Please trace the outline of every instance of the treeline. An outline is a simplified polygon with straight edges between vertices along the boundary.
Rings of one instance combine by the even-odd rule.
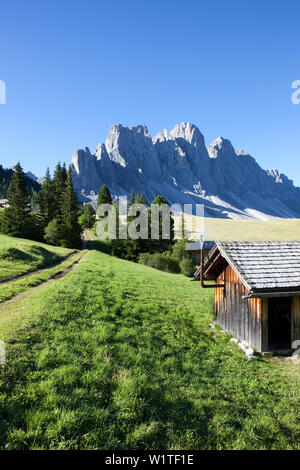
[[[31,211],[29,202],[30,200],[26,177],[19,162],[15,167],[7,190],[8,208],[4,209],[0,214],[0,232],[18,237],[22,237],[45,242],[70,248],[80,248],[82,227],[78,220],[80,213],[77,197],[74,191],[72,180],[72,174],[71,167],[67,170],[65,164],[62,166],[58,163],[52,179],[48,168],[44,182],[37,198],[37,210]]]
[[[42,186],[37,197],[35,210],[31,208],[27,179],[19,162],[15,167],[7,191],[8,207],[0,211],[0,232],[8,235],[40,241],[59,246],[71,248],[80,248],[82,243],[81,234],[85,228],[90,229],[94,227],[96,220],[95,212],[90,204],[83,207],[79,205],[72,181],[72,171],[70,166],[67,171],[65,164],[57,164],[53,177],[52,178],[48,168]],[[132,191],[129,203],[129,209],[134,204],[140,204],[143,208],[146,215],[143,223],[145,227],[139,227],[137,220],[138,214],[128,216],[127,221],[128,227],[131,222],[137,223],[136,229],[137,233],[147,226],[149,236],[145,238],[141,236],[135,240],[129,237],[124,239],[116,238],[108,241],[110,253],[115,256],[127,260],[141,263],[165,271],[185,274],[189,276],[193,274],[195,267],[191,255],[185,250],[186,240],[174,240],[174,222],[170,213],[170,235],[167,239],[163,237],[163,216],[160,212],[157,220],[152,219],[152,213],[142,193],[136,194]],[[104,185],[99,191],[97,205],[113,204],[116,214],[116,233],[119,234],[119,205],[113,201],[108,187]],[[168,205],[166,199],[162,196],[157,196],[151,205]],[[154,239],[150,236],[154,227],[158,228],[158,237]],[[105,214],[97,218],[105,218]],[[134,214],[136,208],[132,208]]]
[[[14,173],[13,169],[4,169],[2,165],[0,165],[0,199],[6,199],[7,197],[9,185],[11,180]],[[25,179],[28,192],[29,202],[34,206],[37,202],[38,195],[41,188],[41,186],[38,182],[33,180],[25,175]]]
[[[186,252],[186,240],[175,240],[174,235],[174,221],[170,213],[170,238],[166,239],[163,238],[162,215],[160,214],[158,223],[159,235],[158,239],[153,239],[149,236],[147,239],[139,238],[136,241],[130,238],[122,239],[118,238],[119,231],[118,220],[119,210],[118,205],[113,203],[108,187],[103,185],[98,196],[98,207],[102,204],[114,204],[117,217],[116,238],[109,241],[111,254],[120,258],[127,260],[141,263],[160,270],[176,273],[182,273],[188,276],[192,276],[195,271],[195,266],[190,252]],[[152,231],[152,226],[154,222],[151,217],[151,211],[142,193],[135,194],[132,190],[130,199],[128,204],[128,208],[134,204],[139,204],[144,205],[147,211],[148,233],[150,235]],[[164,197],[159,195],[154,200],[151,205],[169,205]],[[129,225],[135,217],[127,216],[127,224]],[[137,232],[141,230],[141,227],[137,227]]]

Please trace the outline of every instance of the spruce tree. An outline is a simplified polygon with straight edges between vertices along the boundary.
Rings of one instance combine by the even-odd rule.
[[[53,186],[52,191],[53,196],[54,204],[55,217],[60,218],[61,212],[61,203],[62,194],[64,190],[67,177],[64,175],[64,171],[59,161],[56,167],[53,178],[52,183]]]
[[[163,239],[162,236],[163,225],[162,224],[162,213],[159,214],[159,228],[158,226],[159,234],[159,240],[150,240],[151,250],[155,251],[159,251],[161,252],[169,249],[173,243],[174,237],[174,221],[169,211],[170,225],[170,239]],[[154,199],[151,205],[159,205],[157,206],[165,205],[170,206],[166,200],[163,196],[159,195]],[[149,211],[149,232],[151,235],[151,228],[152,224],[151,215],[151,211]]]
[[[70,166],[67,173],[67,178],[61,199],[61,243],[65,246],[72,248],[80,248],[81,244],[81,227],[78,221],[79,209],[77,197],[73,187],[72,178],[72,171]]]
[[[137,204],[142,204],[147,206],[147,202],[144,197],[142,192],[140,194],[139,192],[136,198],[135,201]]]
[[[98,196],[97,207],[102,204],[112,204],[112,198],[109,190],[107,186],[105,185],[103,185],[100,190],[98,194]]]
[[[44,182],[38,196],[38,217],[41,225],[44,229],[50,221],[55,217],[56,213],[56,203],[53,190],[54,186],[51,179],[49,168],[47,169]]]
[[[131,191],[130,199],[128,205],[130,206],[134,204],[135,202],[135,196],[133,188]]]
[[[167,204],[168,206],[168,203],[166,199],[165,200],[164,196],[159,195],[157,196],[156,196],[152,203],[153,204],[159,204],[157,205]]]
[[[93,208],[90,204],[87,204],[84,208],[83,214],[79,217],[79,222],[81,226],[85,229],[89,229],[93,227],[95,223],[96,218],[95,216],[95,212]]]
[[[6,232],[14,236],[21,237],[28,237],[30,233],[30,222],[29,201],[29,197],[24,173],[19,162],[14,168],[14,172],[9,185],[7,194],[9,207],[5,209],[3,225]]]
[[[68,171],[67,171],[65,162],[64,162],[62,167],[61,170],[61,176],[63,184],[64,185],[66,183],[68,175]]]

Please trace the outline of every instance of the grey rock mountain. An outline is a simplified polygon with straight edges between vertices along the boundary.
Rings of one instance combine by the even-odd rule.
[[[38,179],[38,177],[33,174],[33,173],[29,171],[26,173],[26,177],[27,176],[34,181],[37,181]]]
[[[169,132],[165,129],[152,139],[146,126],[141,125],[130,128],[124,127],[120,124],[111,126],[106,142],[99,145],[92,154],[88,147],[75,152],[72,159],[73,179],[75,189],[82,202],[95,201],[98,191],[103,184],[107,185],[115,198],[124,195],[129,196],[132,189],[136,192],[142,192],[149,203],[159,194],[165,196],[169,203],[187,204],[192,203],[204,204],[206,217],[271,219],[277,217],[285,217],[289,218],[300,217],[300,188],[295,187],[292,181],[276,170],[263,170],[252,156],[241,150],[236,151],[229,140],[219,137],[207,147],[203,136],[197,127],[190,123],[182,123]]]

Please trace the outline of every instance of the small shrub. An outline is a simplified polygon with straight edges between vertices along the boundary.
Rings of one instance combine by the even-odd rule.
[[[163,255],[165,258],[166,265],[167,269],[166,270],[167,272],[176,273],[180,273],[180,267],[178,261],[168,255]]]
[[[181,273],[189,277],[191,277],[193,276],[195,271],[195,267],[193,262],[191,258],[187,257],[186,257],[182,259],[180,263],[180,267]]]
[[[59,245],[60,243],[61,236],[60,235],[61,230],[61,226],[58,220],[59,219],[53,218],[48,224],[45,229],[45,233],[44,237],[47,243],[54,245]]]
[[[186,240],[182,239],[184,240],[179,239],[178,241],[177,239],[172,248],[172,257],[178,261],[179,263],[185,258],[190,257],[190,253],[186,251]]]
[[[4,217],[4,210],[1,210],[0,208],[0,233],[6,233],[6,229]]]
[[[140,263],[159,270],[174,273],[179,273],[180,271],[179,263],[174,259],[167,253],[156,253],[152,254],[148,253],[143,253],[139,255],[139,263]]]

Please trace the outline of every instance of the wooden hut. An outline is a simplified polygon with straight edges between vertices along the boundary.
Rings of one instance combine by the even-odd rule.
[[[192,242],[187,242],[186,245],[186,250],[191,253],[195,265],[200,265],[201,251],[201,245],[199,241],[196,241]],[[216,242],[212,242],[208,241],[209,242],[204,242],[203,251],[204,258],[206,257]]]
[[[207,281],[215,280],[215,311],[216,321],[222,326],[224,330],[240,340],[244,340],[259,352],[287,350],[298,347],[295,342],[300,340],[300,240],[291,242],[217,242],[205,259],[202,266],[198,269],[195,275],[195,279],[202,277],[202,287],[212,287]]]

